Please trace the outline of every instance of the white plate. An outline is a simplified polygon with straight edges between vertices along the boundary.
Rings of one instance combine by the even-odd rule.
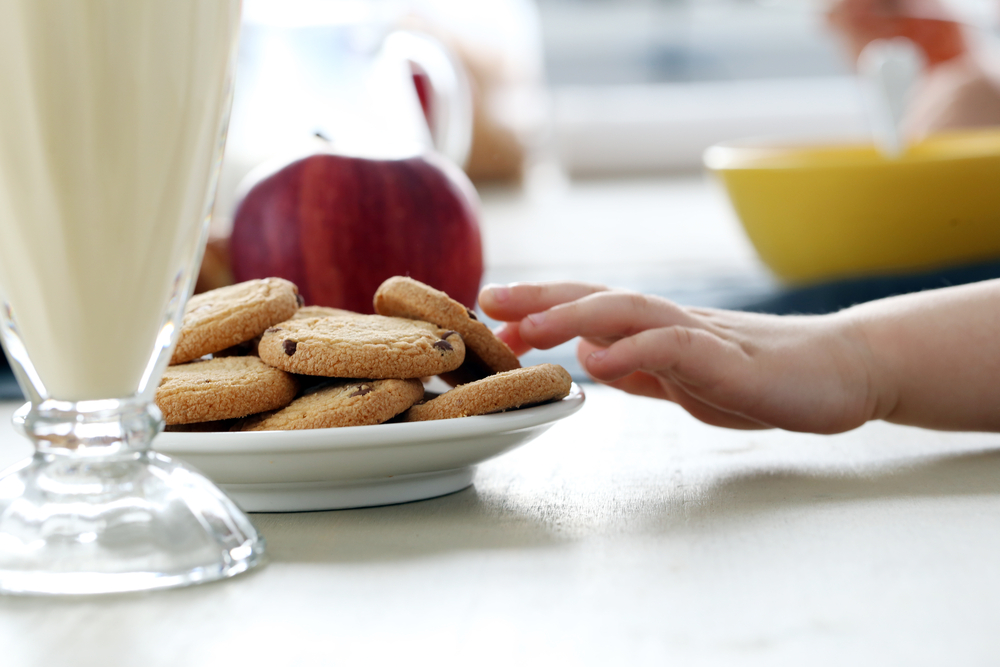
[[[582,407],[585,398],[582,389],[574,383],[568,396],[561,401],[498,414],[446,420],[340,428],[286,431],[190,433],[166,432],[155,438],[154,449],[188,462],[216,481],[247,512],[273,512],[338,509],[390,504],[420,500],[454,492],[471,485],[476,465],[525,444]]]

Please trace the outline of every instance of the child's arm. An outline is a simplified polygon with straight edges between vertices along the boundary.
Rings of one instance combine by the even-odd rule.
[[[889,412],[875,416],[894,422],[940,429],[1000,431],[1000,280],[979,283],[913,294],[868,303],[843,311],[842,316],[856,323],[868,341],[873,380]]]
[[[596,379],[629,392],[674,400],[703,422],[737,428],[778,427],[793,430],[831,433],[851,429],[873,418],[942,429],[1000,430],[1000,282],[991,282],[893,298],[822,316],[774,316],[679,306],[661,298],[577,283],[526,284],[485,288],[479,303],[488,316],[510,323],[500,334],[519,354],[533,347],[546,349],[576,337],[582,337],[578,353],[584,369]]]

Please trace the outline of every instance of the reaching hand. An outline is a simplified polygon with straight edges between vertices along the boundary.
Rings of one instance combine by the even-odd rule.
[[[569,282],[485,287],[478,300],[485,314],[507,323],[497,332],[519,355],[532,348],[548,349],[579,336],[578,356],[582,366],[595,380],[631,393],[671,400],[705,423],[734,428],[778,427],[791,430],[830,433],[852,429],[884,411],[873,388],[866,337],[851,319],[835,315],[787,317],[678,306],[666,299],[587,284]]]

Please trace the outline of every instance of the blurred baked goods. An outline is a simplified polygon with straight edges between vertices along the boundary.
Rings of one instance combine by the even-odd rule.
[[[919,47],[925,58],[925,73],[913,92],[903,124],[904,133],[913,141],[943,130],[1000,126],[1000,58],[969,37],[966,28],[937,0],[837,0],[827,14],[829,23],[842,37],[853,63],[867,44],[876,39],[907,38]]]
[[[494,0],[488,3],[447,0],[418,0],[411,6],[411,13],[403,23],[404,27],[429,33],[448,46],[463,66],[468,76],[473,100],[473,134],[471,152],[463,168],[474,182],[519,180],[543,140],[547,121],[547,97],[545,89],[540,22],[535,4],[530,0]]]
[[[928,71],[916,89],[904,123],[904,133],[913,139],[919,139],[939,131],[967,128],[980,128],[1000,125],[1000,76],[985,58],[966,54],[945,62]]]

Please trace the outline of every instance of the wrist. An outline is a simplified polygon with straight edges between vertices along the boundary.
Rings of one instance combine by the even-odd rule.
[[[869,309],[862,306],[856,306],[831,315],[839,335],[846,345],[848,362],[854,365],[853,372],[859,373],[865,379],[864,383],[866,388],[865,409],[866,421],[889,419],[895,410],[899,399],[898,385],[895,380],[895,375],[892,371],[892,351],[891,346],[886,345],[886,337],[882,323]]]

